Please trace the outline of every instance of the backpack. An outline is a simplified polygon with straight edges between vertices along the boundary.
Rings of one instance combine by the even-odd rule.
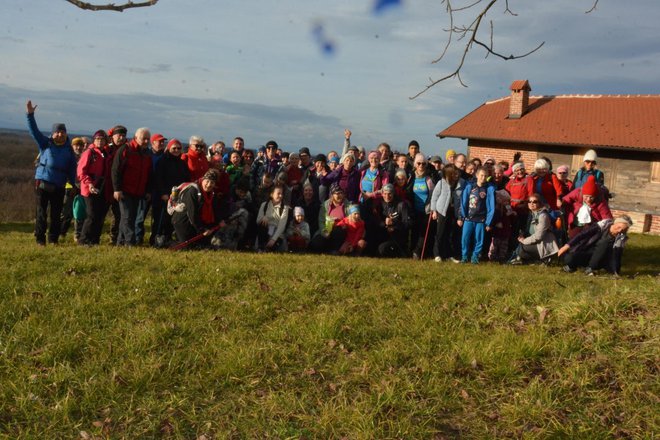
[[[186,182],[176,186],[172,187],[172,191],[169,197],[167,204],[167,211],[170,216],[177,212],[183,212],[186,208],[185,203],[181,202],[183,192],[188,189],[191,188],[197,192],[198,199],[201,199],[201,193],[199,188],[197,184],[193,182]]]

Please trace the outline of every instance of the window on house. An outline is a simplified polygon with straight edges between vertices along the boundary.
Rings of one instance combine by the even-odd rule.
[[[651,163],[651,172],[650,181],[653,183],[660,183],[660,162],[656,161]]]

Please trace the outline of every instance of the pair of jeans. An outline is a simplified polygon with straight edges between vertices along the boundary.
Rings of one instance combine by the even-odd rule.
[[[141,199],[143,198],[129,195],[124,193],[121,200],[119,202],[120,213],[119,232],[117,242],[117,246],[131,246],[136,244],[136,235],[135,230],[136,220]]]

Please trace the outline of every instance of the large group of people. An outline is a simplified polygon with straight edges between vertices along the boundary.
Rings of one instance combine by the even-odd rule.
[[[622,252],[632,220],[626,215],[614,219],[608,204],[609,194],[594,150],[589,150],[573,180],[568,179],[569,166],[554,167],[548,157],[539,158],[528,168],[516,153],[511,164],[488,157],[471,159],[450,149],[444,157],[423,155],[418,142],[412,139],[404,152],[393,151],[385,141],[370,151],[351,143],[352,131],[344,130],[342,149],[312,156],[307,146],[292,152],[283,151],[274,139],[255,150],[246,148],[243,138],[236,137],[229,148],[221,140],[209,146],[200,136],[191,136],[186,149],[181,141],[139,127],[128,140],[128,129],[121,125],[70,141],[64,123],[54,124],[49,138],[39,131],[34,114],[37,106],[27,101],[27,125],[39,148],[35,178],[37,202],[35,235],[38,245],[56,244],[73,225],[75,242],[87,246],[100,245],[105,218],[110,214],[110,244],[118,246],[147,245],[180,249],[206,248],[274,252],[308,252],[338,255],[396,257],[478,264],[484,260],[506,264],[550,263],[553,257],[560,257],[564,270],[571,273],[581,267],[588,275],[601,268],[616,274],[620,271]],[[145,221],[151,215],[151,233],[146,244]]]

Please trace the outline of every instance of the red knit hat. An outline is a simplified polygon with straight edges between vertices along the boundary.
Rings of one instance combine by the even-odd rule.
[[[599,191],[596,182],[595,178],[593,175],[589,175],[587,179],[582,188],[582,194],[585,195],[589,195],[595,197],[597,196]]]
[[[177,145],[180,147],[182,146],[180,141],[178,139],[174,138],[168,142],[168,143],[166,148],[168,152],[170,150],[172,146]]]

